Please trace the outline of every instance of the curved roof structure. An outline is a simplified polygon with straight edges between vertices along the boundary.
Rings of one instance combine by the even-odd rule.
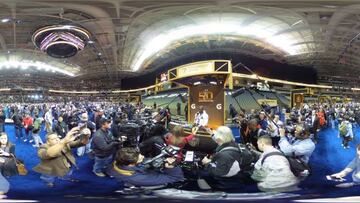
[[[340,1],[326,0],[319,1],[301,0],[283,0],[279,1],[265,0],[203,0],[199,1],[183,0],[178,1],[166,0],[157,2],[148,1],[115,0],[73,1],[61,0],[57,1],[47,0],[9,0],[0,2],[0,72],[3,77],[12,78],[12,74],[16,74],[17,82],[21,82],[27,78],[35,76],[42,80],[53,79],[63,81],[64,85],[99,89],[104,88],[119,87],[122,78],[143,74],[163,66],[175,59],[194,53],[218,51],[251,55],[264,59],[269,59],[302,66],[313,66],[318,72],[319,78],[325,81],[336,78],[358,80],[360,62],[358,53],[360,34],[359,20],[360,4],[357,0]],[[52,25],[76,25],[84,28],[90,32],[92,37],[85,48],[72,58],[58,59],[50,57],[35,47],[31,40],[32,34],[39,28]],[[46,64],[38,68],[27,67],[37,67],[36,62]],[[4,71],[11,66],[13,71]]]

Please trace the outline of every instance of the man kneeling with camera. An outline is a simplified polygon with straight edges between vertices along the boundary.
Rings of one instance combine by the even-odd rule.
[[[176,159],[171,157],[166,159],[165,166],[163,171],[148,170],[143,166],[141,164],[144,158],[135,148],[123,148],[117,151],[115,160],[111,169],[110,174],[116,178],[119,182],[124,183],[128,183],[135,186],[158,186],[176,182],[183,181],[184,179],[183,173],[180,167],[177,167],[173,165]]]

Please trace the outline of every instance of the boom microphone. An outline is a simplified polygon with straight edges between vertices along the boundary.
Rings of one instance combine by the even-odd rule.
[[[234,92],[233,91],[231,95],[234,99],[235,98],[240,95],[246,92],[246,87],[241,87],[243,88],[240,88],[236,90]]]

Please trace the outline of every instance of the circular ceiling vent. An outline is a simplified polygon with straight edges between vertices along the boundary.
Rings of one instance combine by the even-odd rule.
[[[49,55],[56,58],[66,58],[74,56],[77,52],[83,50],[87,43],[90,39],[90,33],[83,28],[77,26],[69,25],[56,25],[52,26],[49,26],[41,28],[35,31],[32,37],[32,40],[36,47],[45,52]]]

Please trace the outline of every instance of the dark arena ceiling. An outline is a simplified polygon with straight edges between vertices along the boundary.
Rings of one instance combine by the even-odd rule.
[[[3,87],[15,86],[75,89],[113,89],[121,87],[122,79],[144,75],[193,54],[217,52],[245,55],[286,64],[315,68],[319,80],[325,82],[333,80],[359,81],[360,48],[360,2],[356,0],[327,1],[293,0],[198,0],[163,0],[159,1],[109,0],[78,1],[74,0],[53,1],[16,0],[0,0],[0,45],[1,50],[0,61],[0,77]],[[65,58],[52,58],[33,44],[32,37],[36,30],[51,25],[69,25],[84,28],[90,33],[90,40],[85,42],[86,46],[73,57]]]

